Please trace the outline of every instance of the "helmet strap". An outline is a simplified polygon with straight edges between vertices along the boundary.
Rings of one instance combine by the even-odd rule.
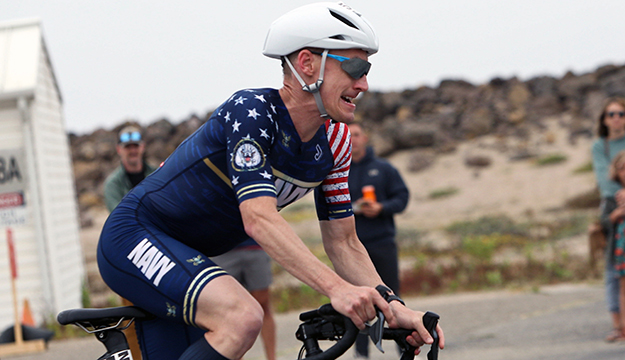
[[[315,83],[310,84],[306,84],[305,82],[296,70],[290,61],[288,57],[285,56],[283,57],[295,76],[298,81],[302,86],[302,90],[310,93],[314,96],[318,109],[320,113],[323,118],[330,119],[324,106],[319,92],[324,80],[323,80],[325,68],[325,64],[329,50],[325,49],[322,54],[322,60],[319,78]]]

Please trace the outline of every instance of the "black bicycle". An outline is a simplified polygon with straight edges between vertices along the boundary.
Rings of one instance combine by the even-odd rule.
[[[336,312],[329,303],[317,309],[300,314],[299,318],[302,322],[296,333],[296,338],[304,343],[297,359],[316,360],[335,360],[346,352],[355,341],[359,331],[350,319]],[[57,321],[62,325],[73,324],[94,335],[106,348],[106,353],[97,360],[133,360],[125,335],[121,332],[129,327],[133,321],[153,318],[153,315],[140,308],[132,306],[97,309],[75,309],[62,311],[57,317]],[[382,345],[382,340],[394,340],[401,352],[401,360],[413,360],[416,348],[410,345],[405,339],[413,332],[407,329],[391,329],[384,326],[384,315],[378,310],[378,319],[374,324],[368,325],[364,331],[369,335],[379,350],[383,352]],[[438,360],[438,335],[435,330],[439,319],[438,315],[428,311],[423,318],[424,324],[434,340],[427,355],[427,360]],[[330,341],[335,343],[323,351],[320,341]]]

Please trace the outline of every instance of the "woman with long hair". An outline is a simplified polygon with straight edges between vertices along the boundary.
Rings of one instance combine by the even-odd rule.
[[[620,196],[625,205],[625,192],[619,192],[623,187],[610,176],[610,167],[615,156],[625,149],[625,98],[613,97],[607,99],[598,120],[597,137],[592,146],[592,154],[593,166],[601,196],[601,221],[607,241],[605,274],[606,300],[613,324],[613,331],[606,337],[606,341],[611,342],[619,340],[625,340],[624,322],[621,318],[619,302],[619,280],[616,273],[614,257],[616,226],[625,216],[625,211],[618,206]]]

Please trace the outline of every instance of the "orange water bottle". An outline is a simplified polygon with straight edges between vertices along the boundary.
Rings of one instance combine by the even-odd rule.
[[[375,187],[372,185],[367,185],[362,188],[362,192],[363,196],[364,199],[370,202],[376,202],[376,200]]]

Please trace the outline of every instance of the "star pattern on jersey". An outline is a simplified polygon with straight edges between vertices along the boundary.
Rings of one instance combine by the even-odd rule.
[[[259,174],[265,179],[272,179],[272,177],[273,175],[269,173],[266,170],[262,173]]]
[[[228,122],[230,121],[230,115],[231,113],[229,112],[228,111],[224,117],[225,121]]]
[[[252,110],[248,109],[248,117],[250,117],[254,118],[255,121],[257,117],[261,115],[256,111],[256,108],[255,108],[250,109]]]
[[[267,110],[267,119],[268,117],[273,124],[273,120],[274,121],[271,113]]]
[[[239,179],[239,177],[237,176],[233,176],[231,181],[234,186],[238,185]]]
[[[270,137],[267,132],[267,129],[259,129],[260,131],[260,136],[266,139],[269,139]]]
[[[275,105],[272,103],[271,102],[270,106],[274,114],[277,114]]]
[[[264,95],[262,94],[260,95],[254,95],[254,98],[262,102],[263,103],[267,102],[266,101],[264,98]]]
[[[235,119],[234,123],[233,124],[233,133],[239,131],[239,126],[240,128],[241,123],[240,123]]]
[[[244,96],[238,96],[240,97],[235,100],[235,106],[240,105],[238,104],[242,105],[245,103],[243,102],[247,100],[247,98],[242,97]]]

